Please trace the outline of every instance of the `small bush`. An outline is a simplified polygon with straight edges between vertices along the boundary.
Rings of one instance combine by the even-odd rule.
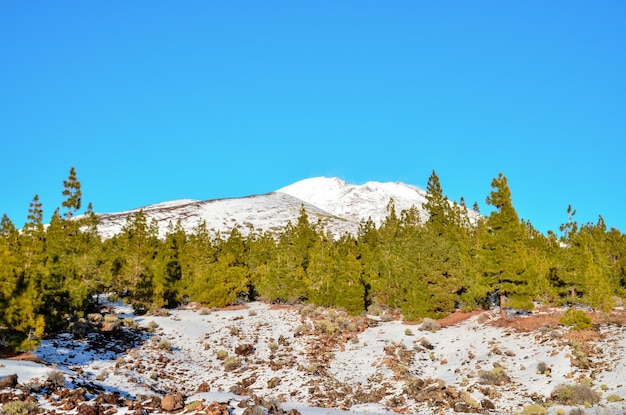
[[[51,370],[51,371],[47,373],[47,382],[56,387],[62,387],[65,381],[64,374],[59,370]]]
[[[153,320],[149,322],[147,326],[149,332],[153,332],[160,326]]]
[[[413,332],[410,328],[406,328],[408,329],[405,329],[405,335],[408,336],[413,336]]]
[[[434,347],[428,339],[424,337],[421,337],[419,341],[420,345],[426,349],[431,350],[435,349],[434,348]]]
[[[199,315],[209,315],[211,314],[211,310],[205,306],[198,311]]]
[[[240,331],[238,327],[234,326],[230,326],[229,329],[230,334],[233,336],[238,336],[240,333]]]
[[[104,317],[102,314],[98,313],[91,313],[87,315],[87,318],[92,324],[97,325],[101,324],[104,318]]]
[[[311,364],[307,366],[306,370],[309,374],[313,375],[318,373],[318,366],[315,364]]]
[[[200,409],[202,409],[202,403],[199,401],[191,401],[185,405],[185,411],[197,411]]]
[[[276,352],[278,348],[278,344],[275,342],[270,342],[268,345],[268,347],[271,353],[275,353]]]
[[[248,315],[252,317],[253,316],[257,316],[257,312],[254,310],[249,310]]]
[[[563,314],[559,320],[560,324],[571,327],[575,330],[586,330],[592,328],[592,319],[584,311],[580,310],[575,310],[570,308]]]
[[[522,410],[523,415],[543,415],[547,414],[547,409],[543,406],[539,404],[532,404],[525,407],[524,406],[523,412]]]
[[[554,401],[561,404],[570,405],[584,405],[588,404],[595,405],[600,401],[600,395],[596,392],[592,390],[590,386],[573,384],[561,384],[554,389],[551,396]]]
[[[576,408],[572,408],[569,413],[569,415],[586,415],[586,413],[584,410],[584,409],[578,407]]]
[[[339,331],[340,331],[339,327],[331,320],[327,319],[321,319],[323,320],[315,321],[314,325],[317,331],[318,329],[321,333],[328,334],[334,334]]]
[[[171,351],[172,349],[172,347],[171,343],[167,340],[161,340],[158,345],[158,348],[162,350]]]
[[[606,400],[611,403],[618,402],[622,401],[623,399],[622,397],[616,394],[611,394],[606,397]]]
[[[241,366],[240,365],[241,363],[239,359],[233,356],[229,356],[224,359],[224,370],[228,372],[236,369]]]
[[[471,396],[467,391],[462,391],[463,401],[471,407],[471,408],[476,409],[480,408],[480,404],[473,398]]]
[[[367,310],[367,314],[374,316],[380,316],[383,314],[383,310],[379,305],[375,304],[371,304],[368,308]]]
[[[217,359],[221,360],[225,360],[228,356],[228,352],[225,350],[222,349],[218,350],[216,354],[217,354]]]
[[[109,375],[109,371],[106,369],[101,370],[96,377],[96,380],[99,381],[104,381]]]
[[[542,361],[537,364],[537,372],[541,374],[549,374],[550,372],[550,370],[548,366],[545,362]]]
[[[265,413],[262,407],[257,405],[255,405],[247,408],[243,411],[243,415],[265,415]]]
[[[504,368],[500,366],[495,366],[490,372],[482,371],[479,376],[479,383],[486,385],[502,385],[510,382],[510,378],[506,373]]]
[[[309,329],[307,325],[303,324],[303,325],[298,326],[295,330],[294,336],[299,336],[307,333]]]
[[[25,401],[13,401],[5,403],[1,408],[0,413],[7,415],[28,415],[33,412],[37,409],[37,403],[31,400],[27,400]]]
[[[132,329],[136,329],[138,328],[138,324],[137,321],[131,318],[124,318],[122,321],[122,325],[127,328]]]
[[[429,318],[424,318],[424,319],[420,327],[421,330],[435,332],[441,328],[441,326],[438,322],[433,319]]]

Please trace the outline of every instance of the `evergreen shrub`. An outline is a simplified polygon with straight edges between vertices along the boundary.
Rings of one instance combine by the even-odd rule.
[[[571,327],[575,330],[586,330],[592,328],[592,319],[584,311],[580,310],[575,310],[570,308],[563,314],[559,320],[560,324]]]

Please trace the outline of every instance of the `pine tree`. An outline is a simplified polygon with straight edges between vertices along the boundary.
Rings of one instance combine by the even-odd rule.
[[[141,311],[150,304],[153,298],[153,271],[152,262],[158,253],[158,228],[154,220],[149,225],[145,214],[142,209],[127,217],[126,223],[119,234],[113,237],[109,245],[113,255],[109,258],[111,271],[116,291],[130,294],[137,310]]]
[[[428,218],[426,225],[428,226],[441,236],[443,234],[450,224],[451,219],[450,216],[450,205],[447,197],[443,193],[440,183],[440,181],[434,169],[427,183],[426,203],[423,206],[426,210],[428,214]]]
[[[491,291],[499,293],[502,318],[506,317],[504,300],[507,299],[511,306],[518,308],[532,308],[532,300],[535,292],[533,285],[535,275],[532,274],[532,269],[528,263],[529,259],[526,247],[526,241],[523,227],[511,201],[511,192],[506,177],[501,173],[492,182],[492,190],[486,200],[488,204],[496,208],[490,215],[487,221],[488,232],[483,243],[481,255],[485,284]]]
[[[81,206],[81,199],[82,195],[80,182],[77,179],[75,168],[71,167],[68,179],[63,182],[64,188],[62,194],[67,198],[62,202],[62,206],[67,209],[65,216],[66,219],[70,219],[74,216],[76,212],[80,210]]]
[[[209,303],[212,299],[207,297],[207,290],[210,286],[210,279],[214,263],[217,262],[217,254],[218,250],[217,245],[210,236],[205,221],[201,221],[188,238],[188,247],[185,251],[184,259],[182,266],[182,276],[179,286],[181,299],[187,298],[191,301],[205,303]]]
[[[40,312],[42,301],[42,296],[39,289],[40,283],[45,274],[44,264],[45,260],[45,236],[43,222],[43,210],[37,194],[29,206],[28,218],[20,235],[18,243],[13,239],[15,235],[9,222],[3,220],[3,231],[6,231],[5,235],[9,256],[4,258],[4,272],[9,284],[5,287],[7,294],[10,290],[10,297],[5,297],[3,307],[3,319],[10,332],[16,335],[13,346],[28,349],[35,346],[44,333],[45,327],[45,322]],[[13,251],[17,248],[17,252]],[[7,264],[10,268],[6,268]]]
[[[163,242],[158,245],[158,252],[157,256],[151,265],[154,285],[152,303],[155,307],[175,307],[179,302],[178,287],[183,275],[183,259],[187,236],[184,231],[180,220],[178,220],[175,226],[170,222]]]
[[[307,270],[309,263],[311,249],[320,236],[317,231],[309,222],[308,216],[303,206],[296,225],[288,223],[279,240],[276,250],[276,255],[268,265],[267,273],[264,280],[259,281],[258,291],[261,295],[271,301],[278,301],[290,303],[306,301],[310,282],[307,277]]]

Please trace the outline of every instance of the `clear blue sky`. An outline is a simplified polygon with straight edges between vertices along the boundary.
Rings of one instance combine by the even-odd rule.
[[[579,223],[596,222],[600,214],[608,225],[626,232],[624,209],[626,198],[626,3],[622,1],[319,1],[62,1],[37,2],[7,0],[0,2],[0,108],[1,176],[0,209],[18,226],[23,225],[35,193],[41,197],[46,222],[62,201],[62,184],[73,165],[82,184],[84,206],[91,201],[96,212],[115,212],[180,198],[211,199],[266,193],[310,176],[336,176],[356,185],[369,181],[399,181],[425,188],[430,173],[436,170],[445,194],[454,201],[463,196],[470,207],[477,200],[484,214],[490,210],[485,203],[492,179],[502,172],[508,179],[516,212],[544,233],[567,221],[567,204],[576,208]]]

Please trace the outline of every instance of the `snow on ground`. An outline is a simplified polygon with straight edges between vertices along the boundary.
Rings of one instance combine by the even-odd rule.
[[[316,310],[316,314],[305,314],[301,309],[254,302],[244,306],[213,310],[196,307],[169,311],[160,315],[135,316],[130,308],[117,303],[114,310],[127,325],[132,320],[145,330],[139,333],[124,329],[123,340],[94,332],[83,342],[66,335],[43,341],[35,355],[45,363],[8,360],[0,361],[0,377],[16,373],[21,384],[45,379],[53,367],[64,372],[66,385],[95,385],[105,391],[136,399],[182,392],[188,403],[197,400],[237,403],[252,395],[286,409],[296,408],[301,414],[378,413],[454,413],[453,408],[435,407],[406,398],[407,379],[416,379],[442,385],[468,395],[477,403],[487,399],[495,405],[496,413],[518,413],[536,400],[546,401],[556,386],[589,378],[593,388],[604,396],[599,404],[587,409],[587,413],[624,413],[626,406],[623,402],[609,403],[606,398],[612,394],[626,398],[626,336],[620,325],[605,325],[597,336],[588,340],[590,367],[575,367],[572,362],[574,340],[568,340],[568,329],[557,325],[547,325],[540,330],[522,331],[493,324],[498,318],[495,312],[486,312],[438,330],[422,330],[420,325],[404,324],[398,320],[378,321],[363,318],[350,320],[340,313]],[[479,381],[484,373],[492,371],[498,365],[511,380],[505,384],[486,386]],[[319,323],[322,319],[333,322],[335,328],[354,322],[362,325],[330,335],[322,335]],[[550,413],[571,408],[554,405],[549,408]],[[548,373],[538,373],[539,363],[549,368]]]

